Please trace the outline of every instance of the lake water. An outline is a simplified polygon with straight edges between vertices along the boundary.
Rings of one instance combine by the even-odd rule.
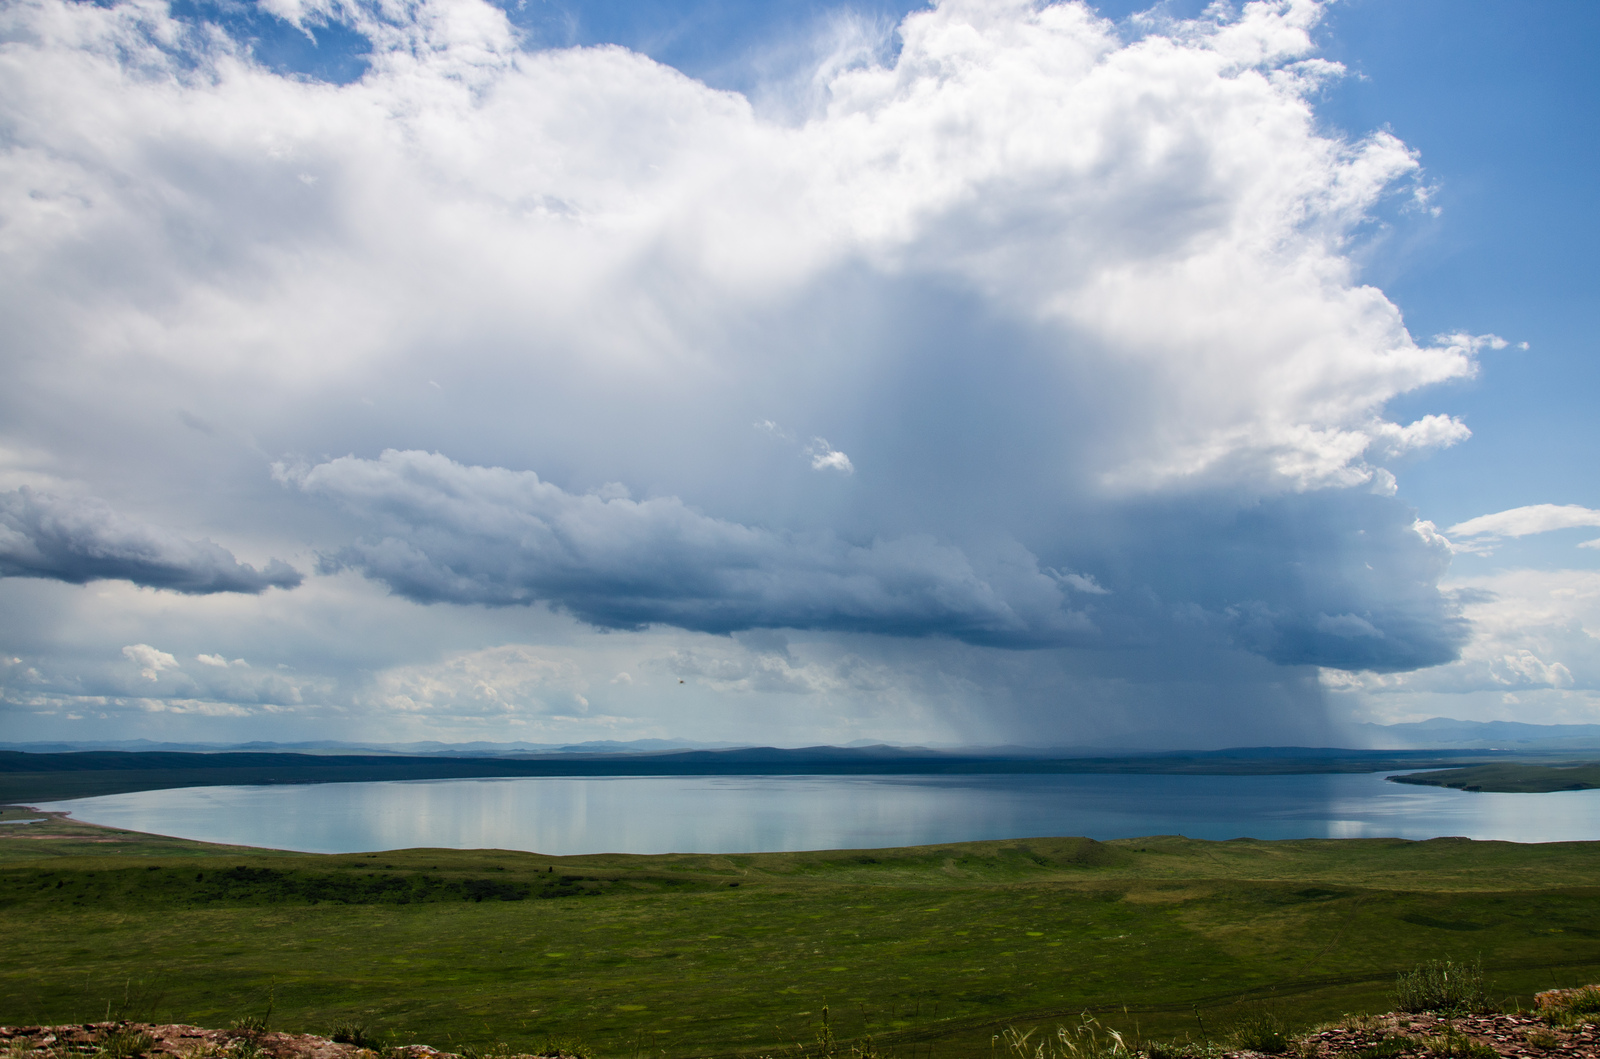
[[[78,820],[204,841],[328,853],[423,847],[519,849],[551,854],[700,852],[705,853],[884,847],[1017,837],[1086,836],[1101,839],[1175,833],[1198,839],[1451,836],[1531,842],[1600,839],[1600,791],[1523,794],[1470,793],[1384,782],[1383,775],[1295,775],[1289,776],[1009,775],[958,777],[731,777],[521,778],[190,788],[139,792],[53,803],[39,808],[70,810]]]

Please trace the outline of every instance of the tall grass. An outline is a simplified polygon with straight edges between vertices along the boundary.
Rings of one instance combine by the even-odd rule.
[[[1075,1026],[1059,1025],[1054,1034],[1034,1038],[1037,1029],[1024,1033],[1011,1026],[995,1039],[996,1043],[1003,1042],[1007,1055],[1013,1059],[1129,1059],[1134,1054],[1121,1033],[1103,1026],[1086,1012]]]
[[[130,1030],[119,1030],[107,1033],[96,1042],[95,1059],[134,1059],[150,1051],[154,1046],[154,1040],[149,1034]]]
[[[1282,1055],[1290,1050],[1292,1039],[1284,1022],[1275,1012],[1259,1009],[1249,1013],[1233,1025],[1229,1036],[1232,1043],[1239,1048],[1267,1055]]]
[[[1484,980],[1481,963],[1457,963],[1447,959],[1431,961],[1397,977],[1395,995],[1396,1005],[1399,1010],[1412,1013],[1429,1011],[1449,1013],[1466,1013],[1492,1010]]]

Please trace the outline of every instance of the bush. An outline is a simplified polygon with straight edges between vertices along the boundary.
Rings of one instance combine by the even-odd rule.
[[[378,1035],[374,1034],[365,1024],[348,1021],[335,1024],[329,1036],[333,1042],[352,1045],[359,1048],[379,1050],[380,1044]]]
[[[1396,1007],[1408,1013],[1429,1011],[1459,1013],[1487,1011],[1491,1009],[1480,964],[1455,963],[1449,959],[1430,962],[1397,977],[1396,988]]]
[[[232,1027],[235,1031],[248,1036],[258,1036],[265,1033],[268,1027],[268,1016],[248,1015],[234,1020]]]

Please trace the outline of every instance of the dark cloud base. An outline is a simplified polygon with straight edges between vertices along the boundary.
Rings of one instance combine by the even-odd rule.
[[[273,558],[262,571],[238,561],[229,551],[210,541],[191,541],[163,529],[128,520],[99,499],[53,496],[24,487],[0,495],[0,577],[37,577],[77,584],[98,580],[126,580],[142,586],[196,595],[230,592],[256,595],[272,587],[295,588],[304,576],[282,561]]]
[[[1103,520],[1096,539],[1051,542],[1079,568],[1097,572],[1099,583],[1040,564],[1037,554],[1019,545],[977,553],[927,534],[853,545],[832,535],[781,533],[707,517],[670,498],[636,501],[572,495],[528,472],[464,466],[438,454],[390,451],[373,461],[347,457],[286,475],[308,492],[332,498],[382,530],[324,557],[323,570],[354,569],[413,602],[513,606],[547,603],[599,628],[638,629],[657,624],[716,634],[771,628],[956,639],[973,645],[1016,649],[1154,644],[1197,622],[1223,630],[1235,645],[1281,665],[1396,671],[1451,662],[1467,634],[1456,603],[1436,587],[1450,560],[1444,544],[1417,531],[1415,513],[1400,501],[1350,489],[1271,499],[1240,507],[1193,499],[1122,511]]]

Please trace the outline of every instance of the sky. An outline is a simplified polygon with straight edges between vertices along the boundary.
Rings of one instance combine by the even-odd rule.
[[[1581,0],[1046,4],[999,0],[859,4],[434,0],[3,0],[0,40],[0,740],[564,742],[661,738],[750,743],[1101,746],[1352,745],[1361,724],[1448,718],[1600,722],[1600,430],[1590,409],[1600,381],[1595,338],[1600,9]]]

